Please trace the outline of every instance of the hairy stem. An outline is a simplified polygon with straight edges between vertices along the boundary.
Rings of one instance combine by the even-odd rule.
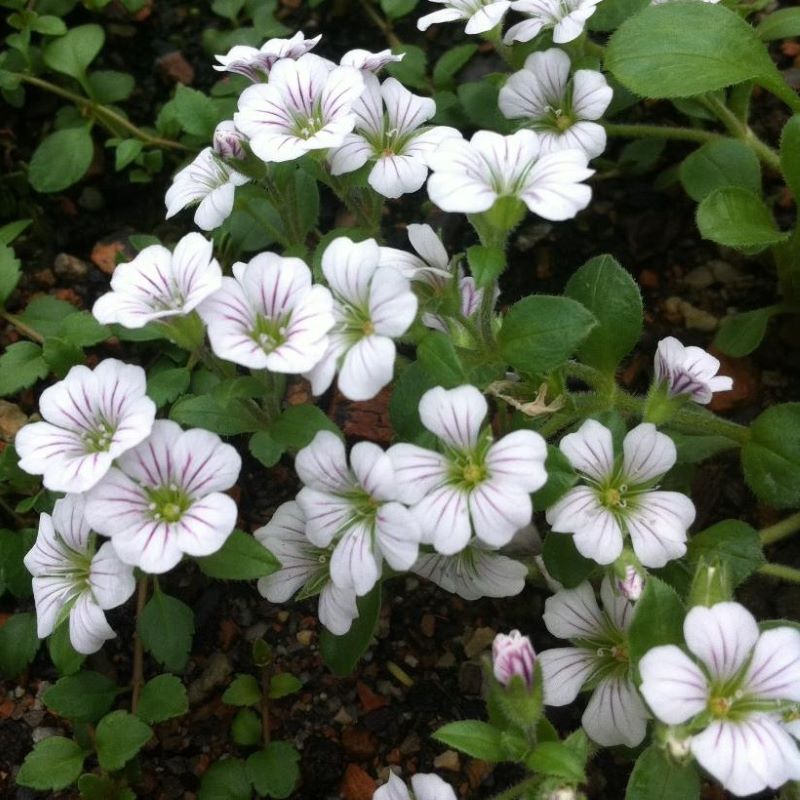
[[[391,48],[398,48],[402,47],[402,42],[393,32],[391,24],[381,16],[375,8],[370,0],[359,0],[360,5],[370,19],[383,34],[387,42]]]
[[[624,138],[656,138],[691,141],[704,143],[721,138],[720,134],[706,130],[684,127],[677,127],[643,124],[622,124],[605,122],[603,124],[609,136],[616,136]]]
[[[759,533],[759,535],[762,546],[773,544],[789,537],[800,530],[800,511],[771,526],[762,529]]]
[[[138,579],[137,590],[136,613],[136,628],[134,636],[133,667],[131,685],[132,690],[131,705],[131,712],[135,714],[138,707],[139,698],[143,682],[143,644],[137,628],[147,599],[148,589],[148,577],[144,575]]]
[[[525,779],[503,791],[493,796],[490,800],[513,800],[521,796],[527,791],[535,788],[541,781],[541,776],[532,776]]]
[[[44,337],[37,331],[23,322],[16,316],[0,308],[0,317],[17,329],[21,333],[31,340],[40,344],[44,344]]]
[[[757,574],[768,577],[788,582],[800,584],[800,569],[798,569],[780,564],[768,563],[758,569]]]

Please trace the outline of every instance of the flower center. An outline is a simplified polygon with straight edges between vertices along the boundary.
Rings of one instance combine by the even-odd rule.
[[[615,509],[621,507],[623,507],[624,503],[620,490],[614,487],[609,487],[601,492],[600,497],[601,503],[609,509]]]
[[[462,468],[462,480],[469,486],[474,486],[485,480],[487,473],[485,466],[470,462]]]
[[[726,717],[728,714],[733,704],[732,700],[726,697],[720,696],[711,696],[708,702],[708,709],[712,716],[719,718]]]
[[[562,132],[570,128],[572,124],[572,120],[569,115],[565,114],[561,109],[557,109],[554,113],[554,122],[556,127]]]
[[[365,336],[372,336],[375,332],[375,327],[373,322],[368,319],[362,324],[361,329]]]
[[[110,424],[105,421],[99,421],[96,428],[88,432],[84,435],[83,439],[87,452],[104,452],[108,450],[113,440],[114,433],[114,429]]]
[[[175,484],[148,490],[150,502],[148,507],[153,519],[159,522],[174,523],[179,521],[191,505],[191,498]]]
[[[627,664],[629,660],[629,653],[627,644],[623,643],[615,646],[611,648],[611,655],[614,660],[622,663]]]
[[[270,353],[285,343],[288,318],[273,319],[258,315],[255,325],[251,333],[251,337],[265,352]]]

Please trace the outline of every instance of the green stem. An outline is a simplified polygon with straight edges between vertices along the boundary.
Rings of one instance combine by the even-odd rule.
[[[359,4],[373,23],[380,29],[391,48],[402,48],[402,41],[394,34],[391,24],[380,15],[369,0],[359,0]]]
[[[757,574],[776,579],[788,582],[800,584],[800,569],[798,569],[780,564],[768,563],[758,569]]]
[[[532,776],[525,779],[503,791],[493,796],[490,800],[513,800],[519,797],[530,789],[534,789],[541,781],[541,776]]]
[[[148,578],[145,574],[139,578],[138,585],[136,608],[136,619],[137,627],[134,634],[133,668],[131,686],[132,690],[131,705],[131,712],[135,714],[137,710],[140,693],[143,683],[143,645],[138,630],[138,623],[141,617],[147,598],[148,588]]]
[[[771,526],[762,529],[759,533],[759,535],[762,546],[770,545],[789,537],[800,530],[800,511]]]
[[[684,127],[674,127],[644,124],[621,124],[604,122],[603,124],[609,136],[618,136],[624,138],[656,138],[691,141],[703,143],[720,139],[720,134],[706,130]]]
[[[74,93],[43,79],[22,73],[11,73],[16,77],[25,82],[68,100],[83,109],[91,111],[111,134],[118,135],[120,128],[132,136],[148,145],[161,148],[193,152],[193,149],[177,141],[165,139],[150,134],[135,125],[121,115],[104,105],[96,103],[90,99]]]
[[[605,56],[605,47],[595,42],[586,36],[583,42],[583,46],[585,55],[596,57],[602,61]]]
[[[0,317],[16,328],[19,332],[23,334],[28,338],[40,344],[44,344],[44,337],[37,331],[26,324],[16,316],[0,308]]]
[[[606,374],[592,367],[576,361],[570,361],[564,367],[565,373],[569,376],[579,379],[600,393],[610,397],[614,396],[616,392],[616,384],[613,378]]]

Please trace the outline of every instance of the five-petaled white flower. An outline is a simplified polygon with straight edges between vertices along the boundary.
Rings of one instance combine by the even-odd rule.
[[[498,102],[501,111],[508,119],[521,119],[539,134],[542,153],[581,148],[590,159],[600,155],[606,147],[606,131],[597,121],[609,106],[613,93],[601,72],[581,68],[570,77],[571,65],[570,58],[563,50],[553,48],[546,51],[533,53],[526,60],[523,69],[512,74],[500,90]]]
[[[254,82],[260,82],[268,76],[275,63],[281,59],[297,59],[312,50],[321,39],[321,35],[306,40],[301,30],[289,39],[270,39],[260,48],[243,45],[236,45],[231,48],[226,55],[216,55],[215,57],[219,64],[213,65],[215,70],[240,74]]]
[[[733,602],[721,602],[709,608],[699,606],[690,610],[684,622],[684,638],[693,659],[675,644],[652,648],[640,661],[641,692],[656,717],[670,725],[682,725],[691,736],[689,748],[699,764],[736,796],[750,795],[768,788],[776,789],[788,781],[800,779],[800,750],[781,724],[781,711],[800,701],[800,633],[789,627],[778,627],[760,632],[756,619],[742,606]]]
[[[668,393],[672,396],[687,395],[694,401],[701,404],[709,404],[715,392],[731,391],[733,385],[732,378],[718,375],[720,361],[702,349],[695,346],[684,347],[675,337],[667,337],[658,343],[654,366],[656,380],[665,383]]]
[[[172,184],[166,194],[167,218],[171,218],[187,206],[198,203],[193,221],[203,230],[212,230],[221,225],[233,210],[235,188],[248,182],[250,179],[228,166],[212,147],[206,147],[196,156],[194,160],[175,175]]]
[[[477,387],[466,385],[448,390],[438,386],[428,391],[420,399],[419,412],[423,425],[438,437],[442,445],[442,453],[405,443],[393,445],[388,452],[394,466],[398,487],[398,498],[410,506],[422,529],[422,543],[432,544],[439,553],[451,555],[461,551],[470,541],[473,531],[477,538],[491,547],[501,547],[509,542],[517,531],[530,523],[532,512],[530,493],[540,488],[546,481],[546,444],[539,434],[526,430],[515,431],[494,442],[489,428],[481,430],[489,408],[485,399]]]
[[[586,581],[573,589],[561,590],[546,600],[543,620],[548,630],[556,637],[570,640],[574,646],[547,650],[538,654],[544,681],[544,701],[546,705],[562,706],[573,702],[584,685],[593,688],[591,697],[582,717],[582,725],[592,739],[602,746],[626,745],[634,748],[644,739],[648,714],[633,682],[628,652],[627,634],[635,606],[625,598],[614,593],[610,579],[604,578],[601,587],[602,611],[599,607],[592,586]]]
[[[593,15],[600,0],[517,0],[511,4],[511,8],[526,15],[527,19],[509,28],[504,37],[504,42],[509,45],[515,41],[528,42],[544,30],[552,29],[553,43],[562,44],[576,40],[583,32],[586,21]]]
[[[373,397],[392,379],[396,350],[393,339],[403,335],[414,321],[417,309],[417,300],[407,279],[394,269],[381,266],[381,251],[374,239],[356,243],[346,237],[339,237],[329,244],[322,256],[322,270],[334,296],[334,315],[336,323],[330,334],[330,345],[323,359],[308,374],[315,396],[323,393],[330,385],[338,368],[338,385],[341,392],[351,400],[365,400]]]
[[[446,138],[460,138],[460,133],[453,128],[443,126],[423,127],[435,113],[436,107],[432,99],[414,95],[393,78],[386,79],[382,85],[372,73],[365,73],[364,78],[364,92],[352,107],[357,120],[354,131],[345,137],[342,145],[329,153],[331,173],[337,175],[353,172],[371,160],[375,162],[368,176],[368,183],[378,193],[390,199],[421,189],[428,174],[428,160]]]
[[[440,777],[432,773],[417,773],[411,777],[411,784],[413,795],[413,800],[456,800],[456,795],[454,789]],[[412,795],[403,781],[395,773],[390,772],[388,781],[376,790],[373,795],[373,800],[412,800]]]
[[[151,573],[163,573],[175,566],[184,553],[193,556],[207,556],[219,550],[235,527],[237,510],[235,501],[223,492],[233,486],[239,475],[241,459],[235,448],[222,442],[216,434],[202,429],[182,430],[178,424],[169,420],[157,420],[149,438],[139,446],[121,456],[106,477],[87,494],[86,517],[93,529],[111,538],[116,552],[123,561]]]
[[[331,580],[340,588],[351,588],[360,596],[370,591],[380,577],[384,558],[394,570],[407,571],[417,559],[421,533],[418,524],[408,509],[396,500],[396,482],[391,460],[379,446],[370,442],[359,442],[351,450],[349,468],[343,441],[331,431],[319,431],[308,446],[299,451],[295,460],[295,468],[304,486],[297,496],[297,502],[305,517],[307,538],[315,545],[322,548],[336,542],[330,564]]]
[[[349,630],[353,620],[358,617],[355,591],[351,588],[342,588],[333,583],[330,576],[331,547],[321,548],[311,543],[305,533],[306,526],[304,514],[296,502],[290,501],[279,506],[269,523],[255,531],[254,536],[280,561],[281,569],[258,580],[258,591],[272,603],[284,603],[299,591],[298,599],[309,597],[319,593],[318,615],[323,625],[336,635],[343,635]]]
[[[361,72],[353,67],[337,66],[313,54],[307,54],[296,60],[286,59],[279,61],[273,66],[268,84],[256,84],[247,88],[240,97],[234,120],[237,128],[249,138],[249,145],[254,154],[266,162],[283,162],[296,159],[310,151],[338,147],[353,129],[356,119],[351,108],[363,91],[364,83]]]
[[[518,595],[524,588],[528,570],[524,564],[518,561],[489,548],[478,540],[453,555],[443,555],[439,553],[422,553],[410,571],[434,583],[443,589],[466,600],[471,601],[486,597],[498,598]]]
[[[44,486],[52,491],[65,492],[84,492],[100,481],[110,468],[114,459],[141,442],[150,434],[156,410],[155,404],[146,395],[146,375],[141,367],[125,364],[117,359],[105,359],[93,371],[82,365],[73,367],[63,380],[46,389],[40,397],[39,410],[44,421],[25,425],[15,436],[15,446],[20,457],[19,466],[28,473],[43,475]]]
[[[375,53],[362,49],[354,49],[345,53],[340,60],[340,65],[345,66],[350,66],[355,68],[373,73],[377,73],[388,64],[402,61],[406,53],[392,54],[391,50],[387,49]]]
[[[430,164],[432,174],[428,181],[428,192],[432,201],[444,211],[470,213],[487,212],[500,197],[518,198],[533,212],[546,219],[557,221],[571,218],[588,205],[591,198],[591,188],[580,182],[593,175],[583,150],[571,150],[542,154],[539,136],[532,130],[521,130],[508,136],[489,131],[478,131],[470,140],[448,139],[441,144]]]
[[[72,645],[79,653],[88,654],[98,651],[105,640],[114,638],[115,634],[108,624],[103,611],[123,605],[134,592],[135,584],[132,567],[120,562],[110,542],[105,543],[95,552],[95,538],[84,516],[85,496],[70,494],[55,503],[52,515],[41,513],[36,543],[24,558],[25,566],[33,576],[32,584],[37,615],[37,632],[40,639],[47,636],[69,615],[69,634]]]
[[[189,233],[179,241],[173,253],[161,245],[152,245],[145,248],[130,262],[118,264],[115,268],[111,280],[111,291],[100,297],[91,312],[103,324],[117,323],[131,329],[140,328],[155,320],[188,314],[206,298],[218,290],[222,283],[222,271],[218,262],[213,257],[213,244],[198,233]]]
[[[418,19],[417,26],[419,30],[424,31],[433,24],[462,20],[467,20],[465,30],[466,34],[479,34],[488,32],[497,26],[512,5],[511,0],[431,0],[431,2],[443,4],[444,8],[426,15]]]
[[[267,369],[273,372],[300,373],[311,369],[324,355],[328,345],[328,332],[334,324],[331,293],[324,286],[312,285],[311,272],[304,262],[297,258],[282,257],[272,253],[261,253],[246,263],[238,262],[232,266],[234,277],[222,277],[222,288],[200,306],[198,312],[208,326],[209,339],[214,353],[221,358],[254,369]]]
[[[554,532],[574,534],[575,545],[581,554],[601,564],[611,564],[622,554],[624,534],[629,534],[637,558],[647,567],[661,567],[685,553],[687,532],[695,517],[695,508],[691,500],[681,493],[657,490],[656,484],[676,463],[676,449],[672,440],[649,423],[640,424],[626,434],[623,444],[623,457],[620,464],[615,458],[611,430],[590,418],[575,432],[564,437],[559,445],[561,450],[586,483],[571,489],[547,511],[547,520]]]
[[[497,634],[493,640],[492,649],[492,661],[494,678],[503,686],[508,686],[513,677],[519,677],[529,689],[533,686],[536,655],[529,637],[521,634],[519,630],[513,630],[508,634]]]

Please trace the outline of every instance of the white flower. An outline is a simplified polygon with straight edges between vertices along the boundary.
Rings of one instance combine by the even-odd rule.
[[[431,25],[449,21],[468,20],[464,31],[468,34],[479,34],[488,32],[500,24],[504,16],[512,4],[509,0],[430,0],[445,5],[443,9],[433,12],[418,19],[417,26],[419,30],[424,31]]]
[[[374,239],[356,243],[346,237],[338,237],[329,244],[322,256],[322,270],[333,294],[336,324],[330,335],[330,345],[323,359],[308,374],[315,395],[322,394],[331,385],[335,372],[339,370],[338,387],[345,396],[353,400],[371,399],[392,379],[396,349],[393,339],[402,336],[414,321],[417,309],[417,300],[410,288],[409,282],[396,271],[380,265],[381,251]]]
[[[523,119],[538,133],[543,154],[569,149],[582,149],[590,159],[601,154],[606,146],[606,131],[597,121],[609,106],[613,93],[602,73],[593,70],[579,69],[570,77],[571,60],[563,50],[553,48],[546,51],[532,53],[526,60],[523,69],[512,74],[500,90],[498,104],[502,113],[509,119]]]
[[[114,459],[141,442],[150,434],[156,410],[155,404],[146,395],[146,375],[141,367],[125,364],[117,359],[105,359],[93,370],[81,365],[73,367],[63,380],[46,389],[40,397],[39,406],[43,421],[25,425],[15,436],[15,446],[19,456],[19,466],[26,472],[43,475],[44,486],[51,491],[66,492],[83,492],[94,486],[109,470]]]
[[[234,277],[222,278],[222,288],[200,306],[198,312],[207,325],[209,338],[214,353],[221,358],[254,369],[267,369],[273,372],[300,373],[310,369],[323,357],[328,346],[328,332],[334,324],[331,293],[324,286],[312,285],[311,271],[299,258],[286,258],[270,253],[261,253],[246,263],[238,262],[232,266]]]
[[[296,502],[290,501],[279,506],[269,523],[255,531],[254,536],[280,561],[281,569],[258,580],[258,591],[272,603],[284,603],[299,591],[299,597],[307,597],[319,593],[318,613],[322,624],[336,635],[344,635],[350,628],[353,620],[358,617],[355,591],[351,588],[340,588],[331,581],[329,571],[332,547],[320,548],[311,543],[305,533],[306,523],[302,510]]]
[[[695,518],[695,508],[691,500],[683,494],[657,490],[657,483],[676,463],[676,449],[672,440],[649,423],[639,424],[624,437],[622,464],[616,462],[610,429],[593,420],[586,420],[578,431],[564,437],[559,445],[561,450],[586,483],[571,489],[547,511],[547,520],[555,532],[573,534],[576,547],[581,554],[601,564],[612,564],[622,553],[624,534],[628,534],[637,557],[645,567],[660,567],[686,553],[687,530]]]
[[[193,556],[207,556],[219,550],[234,528],[237,516],[236,502],[223,492],[236,483],[241,466],[241,458],[233,447],[222,443],[217,435],[202,429],[182,430],[177,423],[167,420],[157,420],[151,434],[145,442],[121,456],[106,477],[87,494],[86,517],[93,529],[111,538],[116,552],[123,561],[151,573],[163,573],[175,566],[184,553]]]
[[[627,599],[634,602],[640,598],[644,587],[644,579],[634,566],[629,564],[625,570],[625,578],[617,580],[616,585],[618,593]]]
[[[469,545],[454,555],[448,556],[437,553],[422,553],[410,571],[434,583],[449,592],[469,601],[473,601],[485,596],[494,598],[516,596],[524,589],[528,569],[524,564],[488,548],[476,539],[474,543]]]
[[[413,800],[457,800],[454,789],[440,777],[434,774],[417,773],[411,777],[411,785],[413,793]],[[373,795],[373,800],[412,800],[412,795],[403,781],[395,773],[390,772],[388,781],[376,790]]]
[[[321,39],[321,34],[306,41],[303,32],[298,32],[289,39],[270,39],[260,48],[242,45],[234,45],[226,55],[216,55],[215,57],[219,64],[213,66],[215,70],[240,74],[255,82],[259,82],[268,76],[274,64],[281,59],[297,59],[312,50]]]
[[[388,64],[402,61],[406,53],[392,54],[390,49],[386,49],[375,53],[362,49],[353,49],[344,54],[340,60],[340,65],[353,67],[357,69],[376,73]]]
[[[652,648],[639,662],[642,694],[657,718],[670,725],[686,724],[692,735],[688,747],[701,766],[734,795],[745,796],[770,788],[776,789],[788,781],[800,779],[800,750],[780,723],[780,710],[800,701],[800,633],[789,627],[777,627],[761,632],[755,619],[742,605],[725,601],[709,608],[699,606],[691,609],[684,622],[684,638],[694,660],[674,644]]]
[[[145,248],[130,262],[118,264],[115,268],[111,280],[111,290],[96,301],[92,310],[95,317],[103,324],[117,323],[131,329],[140,328],[155,320],[188,314],[207,297],[219,289],[222,283],[222,271],[218,262],[213,257],[213,244],[198,233],[189,233],[180,240],[173,253],[161,245],[152,245]]]
[[[605,578],[601,584],[602,611],[598,605],[594,591],[587,581],[573,589],[561,590],[546,600],[543,619],[548,630],[558,638],[571,640],[575,646],[544,651],[538,655],[544,682],[544,700],[546,705],[561,706],[572,703],[585,685],[593,687],[592,695],[582,717],[582,724],[588,735],[601,746],[625,745],[634,748],[644,739],[648,714],[632,680],[632,671],[628,655],[627,633],[633,614],[633,604],[623,597],[615,595],[609,579]]]
[[[463,272],[459,270],[458,290],[459,294],[459,310],[462,316],[468,320],[477,314],[483,301],[484,289],[478,289],[473,278],[469,276],[464,276]],[[448,333],[451,325],[458,324],[455,320],[446,316],[425,312],[421,318],[423,324],[432,329]],[[495,302],[500,295],[499,288],[495,287],[494,293]]]
[[[530,523],[532,512],[531,494],[545,483],[546,444],[539,434],[525,430],[514,431],[493,443],[490,429],[481,430],[489,406],[478,388],[466,385],[448,390],[437,387],[426,392],[420,400],[419,411],[423,425],[438,437],[443,446],[443,454],[404,442],[393,446],[387,451],[395,468],[399,499],[410,506],[422,529],[422,543],[432,544],[439,553],[450,556],[460,551],[469,543],[473,530],[477,538],[491,547],[501,547],[509,542],[517,531]]]
[[[293,160],[310,151],[338,147],[357,122],[351,108],[363,90],[364,82],[360,71],[352,67],[335,65],[313,54],[307,54],[295,61],[288,59],[278,61],[271,70],[269,83],[250,86],[242,93],[234,119],[237,128],[247,136],[252,152],[265,162],[281,162]]]
[[[37,615],[37,635],[42,639],[50,634],[68,614],[70,641],[79,653],[89,654],[99,650],[104,641],[116,635],[107,622],[103,611],[123,605],[134,592],[135,584],[132,568],[118,559],[110,543],[106,542],[95,552],[95,539],[84,516],[84,496],[71,494],[55,502],[52,517],[45,513],[41,514],[36,542],[24,559],[25,566],[33,576],[32,584]]]
[[[329,153],[331,174],[339,175],[355,171],[371,160],[375,162],[368,176],[368,183],[378,193],[390,199],[421,189],[428,174],[428,160],[446,138],[460,138],[460,133],[453,128],[441,126],[422,127],[435,114],[436,106],[432,99],[414,95],[393,78],[386,79],[382,85],[374,75],[365,72],[363,93],[353,106],[353,112],[356,118],[355,132],[346,134],[342,145]]]
[[[576,40],[583,31],[586,22],[594,13],[600,0],[517,0],[511,4],[511,8],[528,16],[529,18],[509,28],[504,37],[504,41],[508,46],[515,41],[528,42],[544,30],[552,29],[553,43],[562,44]]]
[[[221,225],[233,210],[235,188],[248,182],[249,178],[232,169],[217,155],[212,147],[206,147],[195,157],[194,161],[182,169],[174,176],[173,181],[165,196],[167,211],[166,218],[170,218],[189,205],[199,203],[195,212],[194,221],[202,230],[211,230]]]
[[[335,542],[330,568],[331,579],[337,586],[354,590],[358,596],[368,593],[380,577],[384,558],[394,570],[407,571],[417,559],[421,533],[417,523],[407,508],[396,501],[396,480],[390,459],[380,447],[370,442],[358,442],[351,450],[349,468],[344,445],[339,437],[330,431],[319,431],[308,446],[299,451],[295,460],[295,468],[304,486],[297,496],[297,502],[306,519],[306,536],[317,547],[326,547]]]
[[[670,396],[687,395],[694,401],[701,404],[709,404],[715,392],[729,391],[734,387],[732,378],[718,375],[720,361],[699,347],[694,346],[684,347],[675,337],[667,337],[658,343],[654,366],[656,381],[665,382]]]
[[[557,221],[571,218],[588,205],[592,189],[581,182],[594,173],[587,168],[587,155],[581,150],[569,150],[541,155],[539,137],[532,130],[521,130],[507,137],[490,131],[479,131],[469,140],[446,139],[440,146],[430,164],[432,174],[428,181],[428,192],[432,201],[444,211],[470,213],[488,211],[499,197],[519,198],[532,212],[546,219]]]
[[[245,137],[239,132],[232,120],[226,120],[219,123],[216,127],[213,136],[213,148],[216,153],[224,159],[241,159],[245,157],[246,153],[244,145],[246,141]]]
[[[529,689],[533,686],[536,655],[529,637],[521,634],[519,630],[513,630],[508,634],[497,634],[493,640],[492,651],[493,674],[496,680],[504,686],[508,686],[514,676],[519,677]]]
[[[434,285],[440,285],[452,279],[453,275],[450,269],[450,258],[441,240],[429,224],[408,224],[407,229],[408,238],[415,252],[414,254],[395,248],[381,247],[381,265],[394,268],[410,281],[421,281]]]

